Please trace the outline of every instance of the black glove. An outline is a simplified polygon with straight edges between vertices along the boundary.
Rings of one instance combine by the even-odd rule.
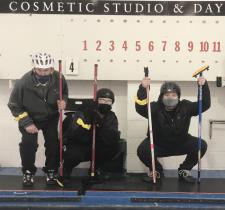
[[[97,110],[93,110],[92,113],[92,117],[93,123],[94,123],[99,127],[101,127],[103,122],[103,115],[99,112]]]

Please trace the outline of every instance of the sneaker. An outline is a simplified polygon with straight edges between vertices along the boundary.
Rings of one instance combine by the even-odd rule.
[[[56,185],[57,183],[58,176],[57,175],[55,171],[53,170],[47,170],[46,175],[46,184],[49,185]]]
[[[191,171],[183,169],[178,169],[178,176],[180,181],[183,181],[189,183],[195,183],[196,181],[196,179],[191,175]]]
[[[94,175],[95,176],[91,176],[91,172],[90,168],[88,173],[89,177],[89,182],[91,182],[93,184],[100,184],[104,182],[104,180],[105,182],[104,177],[101,170],[100,169],[96,169]]]
[[[33,174],[28,170],[27,169],[23,175],[23,185],[26,186],[32,186],[34,183]]]
[[[99,169],[96,169],[95,175],[101,179],[105,181],[106,181],[110,180],[111,176],[111,174],[105,171],[101,168],[97,168]]]
[[[153,183],[153,172],[151,171],[152,172],[148,172],[148,174],[143,177],[142,180],[143,181],[149,183]],[[156,183],[161,181],[164,176],[164,173],[162,172],[155,171],[156,175]]]

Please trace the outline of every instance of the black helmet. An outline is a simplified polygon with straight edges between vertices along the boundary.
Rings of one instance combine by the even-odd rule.
[[[160,91],[160,96],[162,96],[167,93],[169,92],[173,92],[177,93],[179,99],[181,95],[181,91],[179,85],[178,85],[174,82],[166,82],[162,84]]]
[[[108,98],[112,99],[112,102],[113,104],[115,99],[114,94],[110,89],[106,88],[102,88],[98,90],[97,93],[97,100],[100,98]]]

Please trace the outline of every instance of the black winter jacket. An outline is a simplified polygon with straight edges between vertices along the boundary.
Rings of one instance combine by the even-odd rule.
[[[157,102],[151,102],[151,106],[152,126],[154,142],[156,145],[168,147],[172,147],[177,144],[181,144],[187,139],[191,118],[193,116],[198,116],[198,102],[192,102],[188,100],[180,100],[174,112],[173,118],[166,110],[162,102],[162,96],[160,95]],[[146,100],[146,89],[140,85],[137,93],[137,99],[135,105],[137,113],[146,118],[148,118],[148,112],[146,103],[141,105],[140,101]],[[202,110],[203,112],[210,108],[211,102],[210,95],[210,91],[207,82],[202,87],[203,92],[202,101]]]
[[[68,114],[67,118],[63,121],[64,144],[68,145],[73,144],[84,144],[91,145],[92,139],[92,119],[91,112],[77,111],[77,112],[70,114]],[[117,147],[120,137],[120,133],[118,129],[118,121],[116,116],[114,112],[110,111],[110,112],[103,116],[101,125],[97,125],[96,128],[96,143],[97,147],[98,145],[104,147]]]
[[[27,73],[19,80],[17,81],[11,94],[9,99],[8,106],[12,113],[14,117],[16,117],[19,122],[19,126],[24,127],[24,128],[36,122],[40,122],[45,121],[54,117],[58,115],[57,99],[59,101],[59,73],[55,70],[51,76],[49,84],[45,86],[39,86],[33,71],[32,70]],[[62,77],[62,86],[63,98],[66,102],[68,98],[68,89],[66,81],[64,77]]]

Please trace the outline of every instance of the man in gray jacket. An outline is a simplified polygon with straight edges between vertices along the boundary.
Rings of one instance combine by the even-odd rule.
[[[18,122],[19,129],[22,135],[22,140],[20,144],[20,154],[22,162],[23,181],[23,185],[28,186],[33,185],[33,177],[36,171],[35,162],[35,157],[38,146],[37,138],[39,130],[42,130],[45,141],[45,153],[46,157],[45,166],[43,169],[46,174],[46,182],[48,185],[57,183],[55,181],[57,176],[59,164],[59,144],[57,128],[58,125],[59,111],[65,109],[68,96],[68,88],[64,77],[62,77],[62,84],[63,100],[59,101],[59,73],[54,70],[54,59],[48,53],[38,53],[32,56],[33,69],[22,76],[21,80],[18,80],[11,94],[8,105],[13,115]]]

